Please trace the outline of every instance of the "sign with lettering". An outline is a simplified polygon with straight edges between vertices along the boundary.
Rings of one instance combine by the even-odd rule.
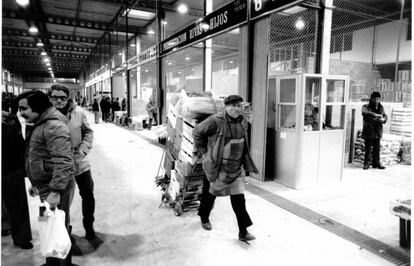
[[[163,55],[172,51],[178,48],[200,40],[208,36],[219,32],[244,22],[247,21],[247,0],[236,0],[209,14],[203,18],[200,19],[195,23],[189,26],[166,39],[160,43],[160,55]]]
[[[133,57],[128,60],[128,70],[151,61],[155,59],[157,54],[157,49],[155,45],[143,51],[139,54]]]
[[[94,84],[103,80],[105,80],[111,77],[111,72],[112,71],[108,70],[106,71],[100,75],[90,80],[85,83],[85,86],[88,87]]]
[[[294,1],[290,0],[251,0],[251,14],[250,18],[253,19],[257,18],[263,15],[282,9],[287,8],[291,6],[294,6],[306,1],[307,0],[298,0]]]

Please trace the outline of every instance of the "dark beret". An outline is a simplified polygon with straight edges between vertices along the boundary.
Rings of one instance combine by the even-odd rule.
[[[381,98],[381,94],[379,92],[375,91],[371,94],[371,99],[377,98]]]
[[[224,100],[224,104],[227,105],[234,103],[238,103],[243,101],[243,98],[237,95],[231,95],[227,97]]]

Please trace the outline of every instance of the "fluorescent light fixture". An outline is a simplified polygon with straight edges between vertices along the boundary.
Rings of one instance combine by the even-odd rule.
[[[45,63],[50,62],[49,58],[44,58],[43,60]]]
[[[146,69],[145,68],[145,72],[148,72],[150,70]]]
[[[133,42],[132,44],[131,42],[130,47],[136,47],[136,46]]]
[[[190,60],[190,57],[186,57],[185,60],[188,60],[186,61]]]
[[[305,23],[303,19],[301,18],[303,17],[299,17],[297,21],[295,23],[295,28],[298,30],[303,30],[304,26],[305,28]]]
[[[35,33],[33,34],[38,33],[38,30],[36,26],[32,26],[29,28],[29,32],[31,33]]]
[[[208,30],[209,29],[209,25],[206,23],[204,22],[200,24],[201,28],[205,30]]]
[[[48,62],[47,61],[46,66],[50,66],[52,65]]]
[[[294,6],[279,13],[277,14],[284,15],[290,15],[299,13],[306,10],[306,8],[298,6]]]
[[[168,65],[172,65],[172,62],[169,62]]]
[[[236,28],[228,32],[231,34],[239,34],[240,33],[240,29],[238,28]]]
[[[184,14],[188,12],[188,8],[187,5],[186,5],[183,3],[182,3],[178,5],[177,9],[179,13]]]
[[[17,1],[15,2],[21,6],[23,6],[23,7],[28,5],[29,4],[29,0],[15,0]]]
[[[229,63],[232,64],[235,62],[231,60],[230,59]]]
[[[122,53],[117,54],[120,56],[122,56]]]
[[[147,32],[147,33],[153,35],[151,34],[155,34],[155,31],[151,29],[150,28]]]
[[[44,45],[40,40],[36,45],[39,47],[43,47]]]
[[[162,20],[162,24],[165,25],[169,24],[168,23],[166,20]]]
[[[131,9],[129,9],[124,11],[123,16],[125,16],[128,10],[128,17],[133,18],[146,20],[150,20],[154,18],[155,17],[155,13],[154,12],[150,12],[141,10]]]

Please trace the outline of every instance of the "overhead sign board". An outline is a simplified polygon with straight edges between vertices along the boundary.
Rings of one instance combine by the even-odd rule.
[[[157,55],[157,49],[155,45],[143,51],[137,55],[128,60],[128,69],[131,69],[141,65],[149,62],[155,59]]]
[[[250,18],[253,19],[260,17],[269,13],[274,12],[278,10],[287,8],[291,6],[294,6],[306,1],[307,0],[298,0],[294,1],[290,0],[251,0],[251,14]]]
[[[236,0],[209,14],[203,18],[200,19],[196,22],[166,39],[160,43],[160,55],[163,55],[176,49],[198,41],[206,37],[230,28],[243,22],[247,21],[247,0]]]

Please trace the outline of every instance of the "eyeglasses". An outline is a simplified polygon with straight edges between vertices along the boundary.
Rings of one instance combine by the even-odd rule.
[[[57,101],[59,99],[62,101],[66,101],[68,99],[67,96],[51,96],[51,98],[52,100]]]
[[[29,108],[24,106],[19,106],[18,108],[21,113],[21,111],[25,111]]]

